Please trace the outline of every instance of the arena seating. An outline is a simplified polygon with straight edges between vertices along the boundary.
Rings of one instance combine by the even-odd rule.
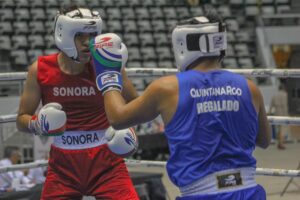
[[[60,6],[74,3],[84,6],[89,6],[100,12],[104,22],[104,28],[103,32],[114,32],[120,35],[129,48],[129,58],[128,67],[175,67],[171,43],[171,32],[176,23],[180,20],[195,16],[199,16],[209,9],[213,9],[222,15],[227,25],[228,36],[229,46],[228,44],[227,56],[223,63],[223,67],[238,68],[255,67],[257,64],[255,52],[255,27],[256,23],[255,18],[258,14],[271,14],[286,11],[290,9],[290,0],[261,0],[259,4],[254,0],[204,0],[202,5],[191,7],[186,4],[184,0],[180,1],[162,0],[91,0],[43,0],[39,1],[31,0],[2,0],[0,10],[0,50],[10,50],[11,61],[10,66],[12,71],[16,70],[20,70],[24,71],[29,64],[40,55],[49,53],[56,52],[53,36],[53,20]],[[14,68],[16,63],[18,65],[17,69]]]

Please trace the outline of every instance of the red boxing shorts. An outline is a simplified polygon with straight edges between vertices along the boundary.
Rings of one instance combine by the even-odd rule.
[[[108,148],[106,144],[92,148],[84,149],[68,150],[59,148],[52,145],[51,150],[46,181],[43,190],[41,199],[44,200],[77,200],[81,200],[83,195],[88,196],[93,196],[97,199],[108,200],[134,200],[139,199],[132,182],[123,159],[113,154]]]

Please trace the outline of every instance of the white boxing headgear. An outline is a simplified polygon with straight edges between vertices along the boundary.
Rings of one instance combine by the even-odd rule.
[[[78,54],[74,40],[76,33],[91,33],[95,32],[97,35],[101,34],[102,28],[102,20],[98,12],[90,10],[86,8],[78,8],[64,14],[59,12],[56,16],[55,21],[54,34],[56,46],[68,56],[76,61],[78,58]]]
[[[182,22],[178,24],[174,29],[172,33],[172,42],[176,64],[179,71],[184,71],[194,62],[198,59],[202,57],[215,57],[219,56],[220,58],[224,57],[227,44],[225,25],[220,21],[214,22],[210,22],[208,18],[204,16],[199,17],[195,17]]]

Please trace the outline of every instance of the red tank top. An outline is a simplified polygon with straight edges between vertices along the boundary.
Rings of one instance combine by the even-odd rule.
[[[90,63],[86,65],[86,70],[77,75],[69,75],[62,72],[58,65],[57,59],[58,53],[46,56],[40,56],[38,59],[38,69],[37,78],[41,88],[41,92],[42,104],[44,105],[51,102],[56,102],[61,104],[67,116],[67,131],[74,130],[88,131],[93,130],[106,129],[109,125],[108,121],[106,117],[102,95],[98,90],[95,83],[95,72],[93,67]]]

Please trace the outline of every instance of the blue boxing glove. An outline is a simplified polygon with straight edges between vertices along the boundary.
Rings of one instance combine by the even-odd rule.
[[[90,40],[89,48],[92,55],[92,58],[94,65],[96,73],[96,83],[103,96],[107,92],[113,90],[122,91],[122,81],[121,70],[125,65],[127,61],[128,57],[128,52],[127,48],[119,36],[113,33],[102,34],[97,36],[93,39]]]

